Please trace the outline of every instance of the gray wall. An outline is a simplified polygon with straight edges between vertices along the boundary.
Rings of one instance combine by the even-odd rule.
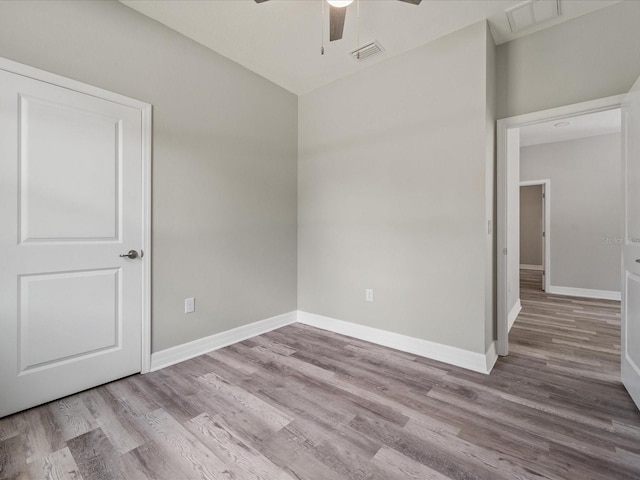
[[[502,118],[619,94],[626,93],[640,75],[640,1],[625,1],[513,41],[497,46],[498,83],[498,118]]]
[[[487,185],[493,181],[493,156],[492,109],[486,105],[492,89],[488,84],[487,59],[494,46],[488,43],[486,23],[481,22],[303,96],[299,100],[299,309],[477,352],[485,353],[485,329],[488,324],[493,338],[493,319],[485,319],[487,307],[486,270],[493,260],[489,253],[494,239],[487,232],[487,221],[493,217],[493,205],[487,209]],[[374,303],[365,302],[365,288],[374,288]]]
[[[526,265],[543,266],[543,239],[542,235],[543,229],[542,185],[520,186],[520,265]]]
[[[496,254],[497,238],[493,233],[495,229],[496,207],[497,196],[495,187],[496,179],[496,104],[497,100],[496,69],[496,46],[489,30],[486,36],[486,104],[485,133],[485,209],[487,224],[487,233],[489,229],[489,221],[491,225],[491,233],[485,236],[485,352],[496,337],[497,329],[497,304],[496,300],[497,284],[497,259]]]
[[[583,139],[524,147],[521,150],[521,180],[550,179],[551,220],[550,233],[551,272],[550,285],[556,286],[615,291],[620,291],[620,245],[616,240],[622,237],[621,139],[619,134],[610,134]]]
[[[0,52],[1,56],[153,104],[153,317],[153,351],[165,348],[296,309],[296,241],[297,97],[276,85],[117,2],[0,2]],[[184,316],[184,297],[196,296],[196,313]]]

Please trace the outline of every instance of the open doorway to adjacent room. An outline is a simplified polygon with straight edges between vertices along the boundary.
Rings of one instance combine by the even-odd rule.
[[[508,353],[508,333],[523,308],[522,298],[533,293],[620,301],[620,266],[623,200],[621,183],[621,96],[618,96],[505,119],[498,122],[498,222],[502,225],[498,237],[498,311],[498,350],[501,355]]]

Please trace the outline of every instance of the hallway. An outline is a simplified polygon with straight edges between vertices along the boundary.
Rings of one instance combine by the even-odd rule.
[[[620,374],[620,301],[592,299],[548,294],[542,291],[542,272],[530,270],[521,270],[521,296],[522,309],[510,333],[510,354],[515,355],[525,354],[545,361],[547,370],[567,373],[585,380],[592,379],[604,382],[607,386],[618,385]]]

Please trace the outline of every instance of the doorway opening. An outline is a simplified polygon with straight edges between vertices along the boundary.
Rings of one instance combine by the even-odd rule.
[[[520,271],[527,270],[541,272],[536,275],[540,284],[539,289],[545,292],[549,290],[551,274],[550,254],[551,246],[551,214],[551,179],[546,179],[538,180],[520,181]]]
[[[497,124],[498,153],[497,170],[497,248],[498,254],[497,295],[497,351],[499,355],[507,355],[509,350],[508,341],[508,332],[519,310],[520,296],[520,182],[524,181],[533,184],[542,182],[526,175],[522,176],[520,167],[521,139],[524,146],[531,141],[531,135],[544,134],[545,129],[552,129],[569,125],[577,118],[585,118],[591,114],[617,110],[618,114],[624,95],[611,97],[524,115],[499,120]],[[547,215],[545,230],[544,288],[548,293],[589,296],[596,289],[565,289],[561,283],[554,287],[555,277],[551,277],[551,237],[550,232],[553,223],[550,210],[550,184],[545,186],[545,203]],[[526,128],[529,135],[528,140],[521,136]],[[611,241],[615,243],[617,232],[613,232]],[[610,233],[601,231],[601,238],[605,238]],[[573,253],[570,248],[564,249],[569,255]],[[558,255],[560,249],[554,248],[554,255]],[[588,132],[581,137],[594,136]],[[580,179],[576,178],[574,183],[579,185]],[[558,189],[554,185],[554,198]],[[551,180],[545,176],[540,178]],[[556,272],[561,272],[554,267]]]

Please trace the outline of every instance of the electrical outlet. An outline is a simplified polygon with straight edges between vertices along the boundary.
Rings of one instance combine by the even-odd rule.
[[[373,289],[366,289],[365,291],[365,295],[366,301],[371,302],[373,302]]]
[[[192,313],[195,311],[195,298],[193,297],[189,297],[191,298],[186,298],[184,304],[185,310],[185,314]]]

